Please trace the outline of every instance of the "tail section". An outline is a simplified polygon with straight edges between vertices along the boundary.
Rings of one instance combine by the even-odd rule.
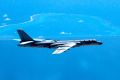
[[[29,35],[22,30],[20,29],[17,30],[17,31],[20,37],[22,43],[23,42],[30,41],[34,41]]]

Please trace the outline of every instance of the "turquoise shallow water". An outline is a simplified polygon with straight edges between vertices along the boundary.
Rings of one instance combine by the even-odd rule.
[[[13,38],[18,38],[18,36],[16,32],[17,29],[23,29],[28,32],[29,30],[29,33],[31,36],[36,38],[41,37],[73,37],[81,37],[104,36],[119,36],[120,34],[120,29],[112,24],[110,22],[100,18],[101,17],[93,16],[83,15],[79,14],[75,14],[59,13],[46,13],[42,14],[36,14],[31,16],[29,20],[24,22],[13,24],[12,23],[8,25],[4,26],[1,26],[0,37],[2,39],[8,38],[6,39]]]

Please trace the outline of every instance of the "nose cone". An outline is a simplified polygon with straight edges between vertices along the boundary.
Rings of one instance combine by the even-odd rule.
[[[98,42],[99,46],[100,45],[104,44],[102,42]]]

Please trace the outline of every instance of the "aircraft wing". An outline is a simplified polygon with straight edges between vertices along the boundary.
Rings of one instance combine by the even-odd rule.
[[[66,51],[76,45],[76,43],[72,42],[68,43],[67,43],[57,48],[52,54],[60,54]]]

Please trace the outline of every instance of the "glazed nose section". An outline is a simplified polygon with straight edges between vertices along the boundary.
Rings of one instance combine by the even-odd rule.
[[[100,45],[104,44],[102,42],[98,42],[99,46]]]

